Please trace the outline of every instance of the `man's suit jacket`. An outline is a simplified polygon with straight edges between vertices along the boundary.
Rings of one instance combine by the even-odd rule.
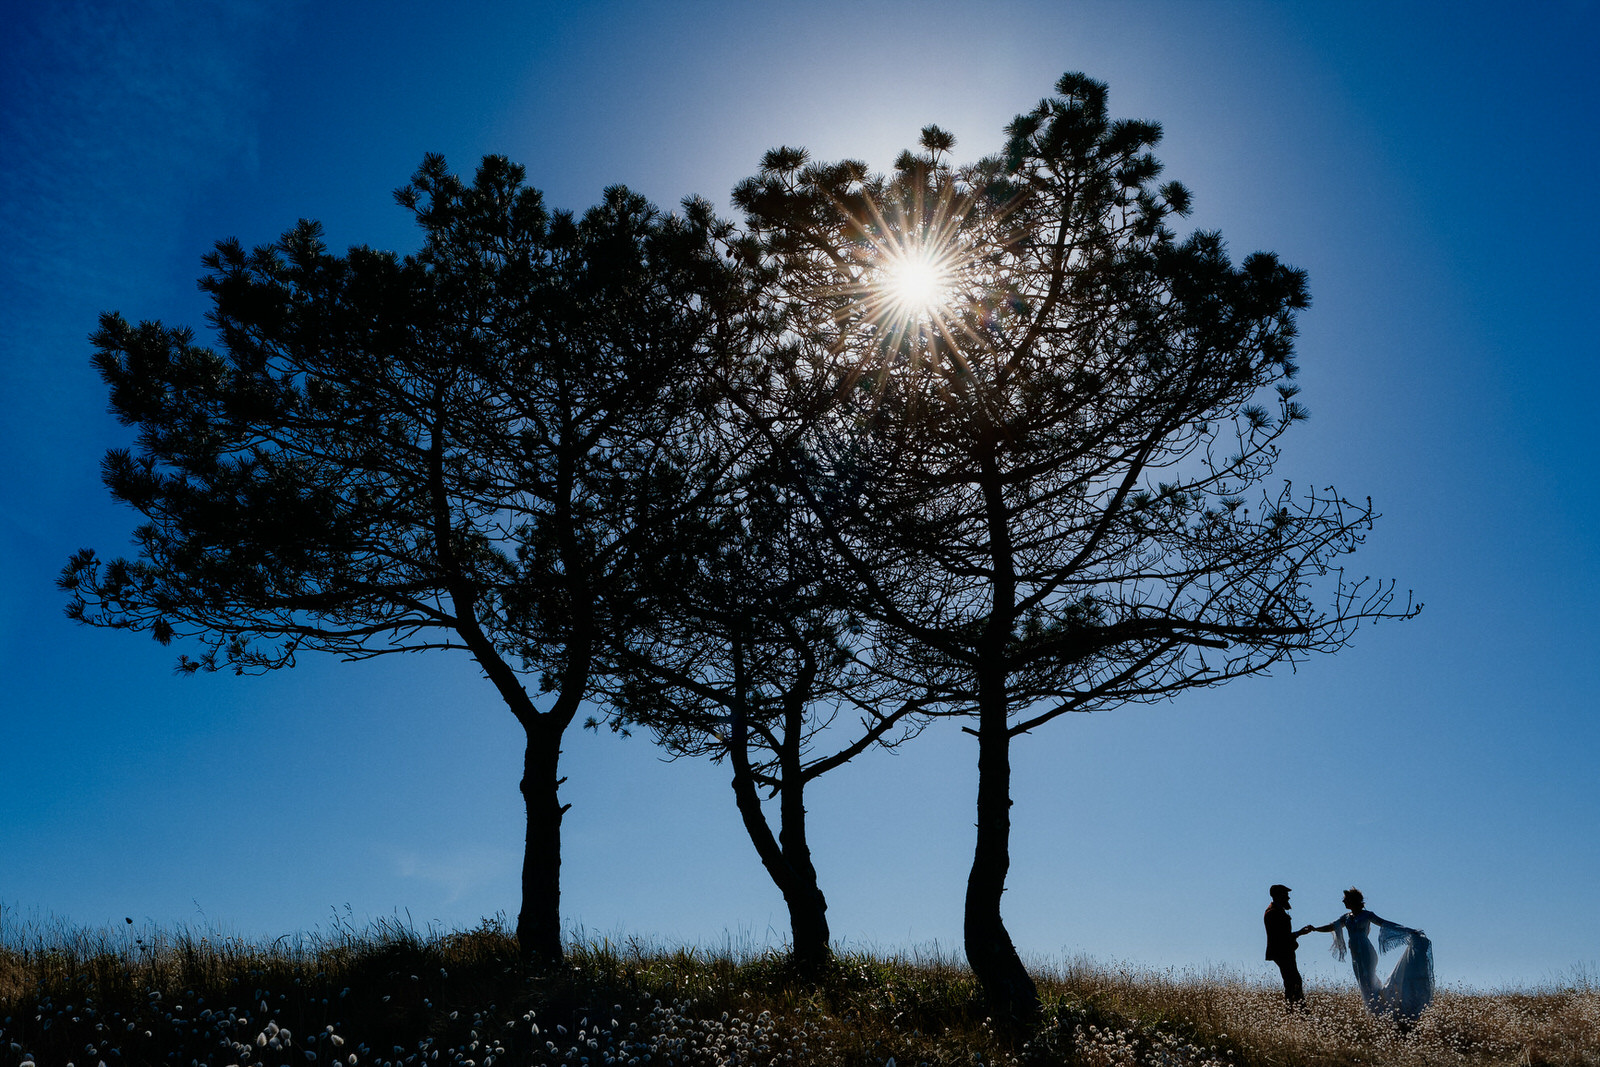
[[[1293,960],[1297,949],[1297,941],[1293,934],[1291,920],[1287,909],[1274,902],[1265,911],[1264,918],[1267,940],[1265,959],[1270,961]]]

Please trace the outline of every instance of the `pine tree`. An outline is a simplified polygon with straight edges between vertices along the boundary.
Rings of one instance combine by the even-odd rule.
[[[851,574],[840,570],[812,515],[775,469],[765,438],[748,422],[748,407],[725,402],[716,492],[702,493],[698,508],[681,508],[674,554],[657,557],[665,566],[646,584],[654,596],[622,644],[610,697],[613,730],[644,725],[673,757],[703,757],[728,766],[739,815],[760,860],[784,898],[789,913],[793,962],[800,973],[815,974],[832,958],[826,899],[813,861],[806,815],[807,790],[814,781],[875,746],[892,750],[916,735],[923,722],[921,692],[886,670],[876,632],[865,630],[855,609]],[[766,367],[758,362],[739,387],[745,405],[762,390]]]
[[[1215,232],[1177,238],[1168,224],[1189,209],[1187,189],[1158,181],[1157,124],[1108,118],[1105,85],[1068,73],[1050,97],[1009,125],[1004,153],[963,168],[947,160],[955,138],[931,125],[886,177],[855,161],[812,165],[801,149],[775,149],[735,196],[746,217],[748,256],[765,271],[765,300],[784,311],[783,329],[771,346],[791,386],[786,418],[763,422],[791,444],[784,474],[856,581],[862,617],[901,636],[899,675],[919,680],[929,701],[970,719],[978,745],[977,841],[966,894],[964,947],[997,1018],[1025,1022],[1037,1013],[1037,994],[1000,915],[1009,864],[1011,741],[1064,714],[1171,696],[1342,648],[1361,621],[1412,615],[1394,604],[1393,584],[1346,580],[1337,561],[1360,544],[1375,514],[1334,494],[1268,488],[1282,434],[1307,416],[1293,386],[1295,317],[1308,303],[1305,275],[1260,252],[1234,266]]]
[[[701,372],[715,361],[720,302],[734,292],[726,265],[711,251],[716,223],[704,203],[689,202],[683,217],[666,216],[619,186],[580,219],[547,209],[518,166],[491,155],[467,184],[431,155],[397,198],[423,229],[422,250],[406,256],[359,247],[330,254],[315,223],[304,222],[275,244],[250,250],[226,240],[204,262],[220,349],[199,346],[190,330],[105,316],[93,342],[115,414],[140,432],[135,448],[110,451],[103,466],[108,490],[146,517],[135,533],[137,558],[104,561],[87,548],[63,572],[71,616],[89,624],[150,632],[163,645],[177,638],[202,650],[179,658],[179,670],[254,673],[293,666],[300,652],[321,651],[349,660],[427,651],[470,654],[525,732],[526,841],[517,935],[525,959],[559,960],[560,742],[603,664],[603,635],[627,622],[631,583],[659,544],[662,502],[676,501],[706,409]]]

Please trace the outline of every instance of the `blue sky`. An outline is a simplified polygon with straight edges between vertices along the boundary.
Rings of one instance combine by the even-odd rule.
[[[1005,123],[1072,69],[1109,82],[1114,114],[1162,121],[1166,170],[1195,193],[1194,226],[1221,229],[1236,255],[1267,248],[1309,272],[1314,306],[1302,317],[1301,382],[1313,418],[1288,439],[1280,474],[1375,501],[1384,517],[1354,566],[1412,588],[1428,607],[1416,621],[1364,630],[1342,655],[1160,705],[1064,719],[1019,742],[1008,921],[1023,955],[1043,962],[1083,954],[1162,967],[1223,966],[1262,976],[1260,915],[1269,882],[1287,882],[1303,921],[1328,922],[1352,882],[1380,914],[1431,934],[1441,981],[1493,986],[1548,982],[1600,961],[1600,726],[1593,687],[1600,546],[1594,441],[1600,251],[1595,4],[943,3],[633,3],[262,3],[5,4],[0,45],[0,465],[0,894],[7,921],[54,916],[90,926],[127,917],[259,936],[395,914],[452,927],[515,908],[522,825],[517,727],[469,663],[429,658],[350,665],[315,658],[269,678],[174,677],[173,654],[143,637],[73,626],[52,581],[76,547],[120,551],[135,521],[98,484],[100,455],[130,438],[107,414],[86,339],[101,309],[203,327],[199,258],[218,237],[268,242],[302,216],[322,219],[332,245],[415,246],[408,216],[389,197],[431,150],[467,171],[489,151],[512,156],[553,204],[580,210],[621,181],[668,207],[692,192],[719,202],[778,143],[885,166],[930,121],[956,133],[958,159],[993,151]],[[564,913],[576,931],[660,942],[761,945],[782,939],[787,915],[739,827],[725,770],[699,762],[663,763],[646,739],[575,734],[566,745]],[[957,950],[975,801],[972,740],[949,725],[822,779],[810,794],[814,845],[835,936],[849,948]],[[1300,955],[1307,975],[1345,979],[1316,938]]]

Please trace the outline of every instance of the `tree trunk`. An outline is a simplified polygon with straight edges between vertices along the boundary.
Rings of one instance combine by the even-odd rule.
[[[561,733],[543,715],[526,724],[527,741],[521,790],[526,804],[527,822],[522,878],[522,906],[515,929],[523,965],[547,965],[561,962],[563,956],[560,921],[561,826],[566,809],[558,798]]]
[[[975,674],[979,724],[977,832],[973,865],[969,876],[964,919],[964,938],[967,955],[995,1022],[1012,1027],[1025,1027],[1037,1020],[1040,1006],[1036,986],[1022,964],[1001,917],[1001,901],[1009,866],[1010,799],[1008,656],[1015,617],[1016,580],[1008,514],[998,467],[992,452],[985,450],[979,456],[993,573],[991,612],[982,637]]]
[[[748,752],[748,729],[742,709],[734,708],[729,751],[734,770],[732,783],[741,819],[763,865],[783,895],[790,914],[793,962],[802,974],[814,974],[831,958],[830,933],[825,915],[827,905],[817,879],[805,835],[804,780],[798,766],[791,767],[786,759],[780,798],[781,842],[774,836],[763,812]]]
[[[782,844],[774,837],[762,811],[754,781],[736,770],[733,785],[742,820],[765,868],[784,897],[790,915],[793,963],[802,974],[814,974],[831,958],[830,933],[825,913],[827,906],[805,841],[803,797],[799,782],[786,779],[781,793]]]
[[[1001,901],[1009,866],[1010,796],[1009,736],[1003,703],[997,713],[986,707],[980,710],[976,847],[965,900],[964,937],[966,954],[995,1022],[1024,1027],[1036,1021],[1040,1009],[1037,988],[1022,963],[1001,917]]]
[[[807,840],[803,789],[805,782],[799,768],[785,766],[783,787],[780,793],[780,836],[781,850],[791,874],[790,886],[781,886],[790,912],[795,965],[802,974],[811,975],[818,973],[831,958],[830,932],[826,917],[827,904],[820,887]]]

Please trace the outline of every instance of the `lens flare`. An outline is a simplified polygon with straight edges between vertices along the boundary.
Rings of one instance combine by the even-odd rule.
[[[994,286],[987,231],[974,224],[974,200],[951,181],[930,188],[891,188],[882,201],[869,194],[843,218],[846,240],[831,264],[844,276],[830,293],[847,299],[836,322],[858,324],[877,347],[906,367],[963,365],[968,344],[986,345],[986,335],[975,325],[984,321],[985,294]]]
[[[938,315],[951,299],[954,280],[953,266],[948,257],[940,256],[921,246],[912,246],[884,256],[880,266],[878,283],[889,314],[895,317],[925,319]]]

